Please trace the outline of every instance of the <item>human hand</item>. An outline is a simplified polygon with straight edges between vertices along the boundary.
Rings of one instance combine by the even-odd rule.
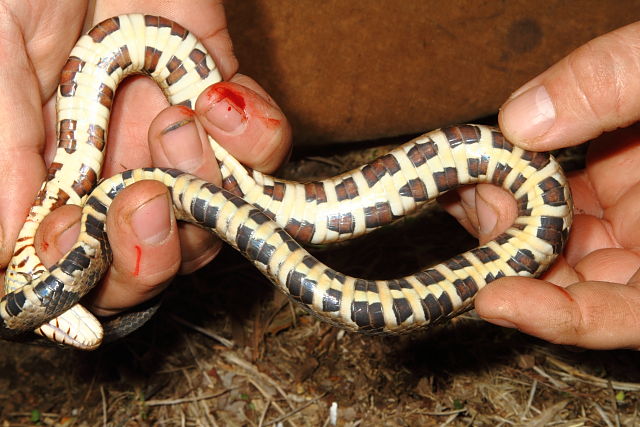
[[[259,85],[247,77],[237,74],[238,65],[233,53],[221,2],[205,0],[188,2],[122,1],[96,2],[92,23],[117,14],[139,12],[163,15],[179,22],[199,37],[213,56],[224,78],[229,81],[206,91],[196,105],[197,114],[182,107],[173,107],[161,112],[168,104],[156,84],[147,78],[130,78],[120,86],[112,114],[106,161],[103,171],[105,177],[128,169],[152,165],[178,168],[220,184],[220,175],[206,138],[206,131],[245,164],[262,172],[272,172],[286,158],[290,143],[289,125],[282,113]],[[138,304],[160,292],[176,272],[189,273],[210,261],[218,252],[221,244],[209,234],[193,226],[175,223],[165,187],[159,183],[141,182],[122,192],[113,203],[108,216],[109,238],[115,258],[104,280],[85,302],[97,315],[109,315]],[[13,142],[6,157],[0,154],[0,164],[14,166],[0,177],[5,191],[0,201],[0,215],[3,235],[0,265],[6,265],[11,254],[17,233],[45,173],[42,150],[49,164],[55,149],[55,129],[54,96],[60,71],[83,23],[72,18],[82,15],[77,2],[52,2],[53,11],[40,11],[53,19],[33,34],[34,46],[39,47],[47,36],[65,40],[65,46],[51,53],[51,47],[42,46],[44,52],[24,50],[23,55],[34,64],[34,70],[51,70],[46,81],[37,72],[34,79],[42,89],[40,97],[16,83],[25,76],[7,75],[0,84],[22,89],[13,92],[32,95],[26,104],[34,106],[19,128],[22,133],[30,122],[32,134],[8,133],[1,128],[2,148]],[[36,247],[45,265],[53,264],[75,241],[79,228],[79,208],[66,205],[45,218],[36,237]],[[37,7],[24,11],[16,32],[30,22]],[[26,161],[15,162],[16,147],[31,154]],[[51,28],[65,28],[64,35],[50,32]],[[244,99],[244,107],[233,103],[234,99]],[[1,111],[15,111],[15,97],[12,106]],[[43,54],[50,62],[36,61]],[[30,116],[41,117],[39,122],[32,120]],[[232,92],[236,97],[221,96]],[[46,139],[42,134],[42,128],[46,129]]]
[[[504,278],[489,284],[478,295],[474,303],[480,316],[493,323],[517,329],[552,342],[596,349],[640,348],[640,231],[640,128],[636,125],[597,137],[604,132],[631,125],[640,119],[640,23],[635,23],[598,38],[581,47],[515,92],[502,108],[499,118],[502,131],[509,140],[523,148],[541,151],[576,145],[596,137],[589,147],[585,169],[568,175],[576,206],[573,226],[564,254],[540,280],[525,278]],[[461,204],[451,196],[445,200],[446,208],[484,243],[499,234],[512,223],[516,213],[513,199],[500,189],[487,185],[479,185],[476,190],[467,187],[460,194]]]

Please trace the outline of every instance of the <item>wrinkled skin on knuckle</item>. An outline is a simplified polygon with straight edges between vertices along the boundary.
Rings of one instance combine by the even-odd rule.
[[[640,100],[631,94],[640,92],[640,85],[635,78],[630,78],[640,73],[640,51],[629,47],[627,38],[617,33],[612,33],[599,39],[594,40],[582,46],[566,58],[568,69],[576,85],[576,95],[579,99],[582,111],[576,113],[581,114],[587,113],[591,115],[593,120],[601,121],[603,132],[620,127],[621,123],[629,124],[636,120],[625,116],[630,111],[638,111],[640,107]]]

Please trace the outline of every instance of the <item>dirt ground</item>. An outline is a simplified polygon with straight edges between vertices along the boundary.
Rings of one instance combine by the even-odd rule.
[[[543,426],[640,425],[640,354],[629,351],[585,351],[548,344],[520,333],[486,324],[471,312],[433,330],[409,336],[375,337],[346,333],[321,322],[296,308],[235,252],[227,247],[217,259],[199,273],[175,280],[158,315],[143,328],[126,339],[90,353],[2,342],[0,361],[0,419],[3,426],[331,426],[481,426],[508,425]],[[317,256],[342,271],[366,277],[393,277],[426,266],[471,247],[474,243],[455,222],[433,205],[418,215],[366,237],[330,248],[313,248]],[[304,153],[282,171],[288,177],[330,176],[383,153],[383,148],[343,151],[330,157],[319,153]],[[564,156],[571,168],[580,165],[579,155]]]

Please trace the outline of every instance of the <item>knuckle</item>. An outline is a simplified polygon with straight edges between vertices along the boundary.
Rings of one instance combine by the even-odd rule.
[[[587,43],[575,51],[567,57],[567,64],[569,73],[575,83],[575,88],[581,111],[575,113],[583,115],[585,113],[601,123],[604,130],[619,127],[621,122],[625,122],[625,114],[630,110],[631,104],[638,103],[632,95],[633,91],[628,87],[632,84],[632,78],[640,72],[640,65],[634,52],[628,46],[628,41],[613,33]]]
[[[595,118],[602,118],[614,111],[619,111],[617,104],[620,98],[620,91],[618,85],[617,69],[612,63],[610,54],[596,49],[587,44],[573,55],[569,57],[568,65],[575,81],[578,94],[582,101],[581,106]]]

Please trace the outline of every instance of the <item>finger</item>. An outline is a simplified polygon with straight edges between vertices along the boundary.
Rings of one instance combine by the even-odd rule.
[[[45,217],[38,229],[35,238],[35,245],[37,253],[41,260],[44,266],[48,269],[59,260],[62,256],[68,252],[77,240],[80,230],[80,226],[81,208],[74,205],[66,205],[57,209]]]
[[[282,112],[264,92],[253,90],[246,86],[252,86],[255,90],[257,85],[245,76],[237,76],[233,82],[224,82],[210,86],[197,100],[195,110],[207,132],[243,164],[266,173],[272,172],[278,168],[289,154],[291,145],[291,131],[288,121]]]
[[[575,266],[575,270],[584,280],[593,281],[609,281],[617,283],[628,283],[636,272],[640,263],[640,256],[627,249],[617,248],[603,248],[592,252],[580,260]]]
[[[598,249],[618,246],[612,234],[610,225],[605,221],[590,215],[575,215],[573,221],[571,232],[565,248],[565,255],[568,263],[575,266],[578,262],[590,253]]]
[[[468,186],[456,190],[450,191],[438,197],[437,200],[440,205],[464,227],[467,232],[473,236],[477,237],[479,227],[477,217],[475,213],[475,188]],[[467,194],[471,192],[471,197]]]
[[[568,175],[572,195],[574,202],[574,208],[575,212],[570,234],[564,249],[565,260],[570,266],[574,266],[587,255],[595,250],[620,246],[617,241],[610,223],[603,218],[605,210],[601,206],[588,175],[587,171],[581,170]],[[555,280],[548,279],[557,284]]]
[[[114,101],[110,121],[108,140],[102,175],[107,177],[126,170],[150,166],[151,162],[147,139],[147,134],[150,123],[159,112],[168,105],[168,102],[155,83],[146,77],[136,76],[127,79],[119,85],[117,95]]]
[[[572,284],[584,280],[567,261],[563,255],[560,255],[545,273],[539,278],[541,279],[562,287],[566,287]]]
[[[563,288],[544,281],[523,278],[498,279],[479,292],[475,302],[478,314],[485,319],[500,326],[515,327],[521,331],[554,343],[579,346],[593,349],[640,348],[639,320],[640,316],[640,290],[636,287],[614,283],[600,282],[582,282]]]
[[[635,183],[619,200],[616,204],[605,211],[604,218],[611,226],[612,234],[615,236],[616,240],[621,246],[629,248],[637,248],[640,244],[640,230],[637,229],[640,227],[640,203],[638,198],[640,197],[640,183]]]
[[[167,188],[161,183],[153,181],[141,181],[122,191],[115,199],[110,208],[107,219],[108,236],[113,252],[113,262],[100,286],[91,293],[87,301],[93,311],[99,315],[110,315],[145,301],[161,292],[178,270],[180,263],[180,243],[176,224]]]
[[[588,171],[582,168],[581,170],[573,171],[567,174],[567,178],[570,186],[572,198],[574,203],[574,210],[576,214],[583,214],[598,217],[602,217],[603,213],[603,207],[600,202],[599,198],[595,191]]]
[[[585,173],[589,182],[589,190],[598,201],[601,207],[605,209],[614,205],[620,201],[633,186],[640,182],[640,125],[635,125],[628,128],[622,129],[607,133],[590,143],[586,159],[587,168]],[[611,171],[621,171],[615,174]]]
[[[626,126],[638,120],[640,108],[640,82],[636,77],[640,72],[639,52],[640,40],[640,23],[634,23],[597,38],[574,51],[565,58],[515,92],[503,106],[499,116],[500,126],[506,137],[513,142],[524,147],[536,150],[548,150],[565,146],[576,145],[597,136],[603,132]]]
[[[180,244],[174,219],[170,208],[168,195],[165,185],[151,181],[143,181],[124,190],[116,197],[109,210],[107,224],[108,235],[113,254],[113,262],[103,281],[89,295],[85,301],[94,313],[101,315],[111,315],[147,300],[159,293],[176,273],[180,260]],[[80,230],[81,207],[66,205],[53,212],[44,219],[36,235],[35,245],[44,265],[48,268],[60,259],[77,241]]]
[[[491,184],[480,184],[476,186],[468,186],[457,190],[457,197],[453,196],[439,199],[445,209],[450,213],[472,234],[478,237],[481,244],[488,242],[503,232],[512,225],[517,215],[517,208],[514,197],[505,190]]]
[[[20,29],[11,19],[1,19],[0,24],[0,60],[12,66],[0,67],[0,144],[1,150],[0,155],[0,186],[1,190],[0,195],[0,266],[6,266],[11,256],[17,235],[26,217],[27,212],[45,175],[45,169],[42,157],[44,138],[41,101],[38,88],[38,82],[28,57]]]
[[[181,106],[174,106],[166,109],[157,116],[152,123],[149,130],[149,141],[153,164],[160,167],[172,167],[192,174],[213,183],[220,184],[221,178],[217,162],[211,149],[206,133],[192,110]],[[179,227],[181,254],[182,261],[180,269],[180,274],[187,274],[200,268],[211,260],[220,250],[222,242],[211,233],[193,225],[180,223]]]
[[[196,116],[193,110],[182,106],[173,106],[162,111],[151,123],[148,134],[148,138],[154,166],[175,168],[195,175],[203,179],[218,184],[222,183],[217,161],[211,148],[206,132]]]
[[[46,2],[35,4],[31,2],[11,2],[11,6],[5,6],[6,1],[0,5],[0,9],[8,8],[12,10],[1,10],[3,19],[12,22],[18,22],[32,68],[37,76],[39,83],[38,87],[41,99],[46,100],[52,97],[58,84],[61,69],[65,62],[71,49],[78,38],[87,6],[87,1],[61,0],[53,2]],[[64,24],[64,31],[60,26]]]

